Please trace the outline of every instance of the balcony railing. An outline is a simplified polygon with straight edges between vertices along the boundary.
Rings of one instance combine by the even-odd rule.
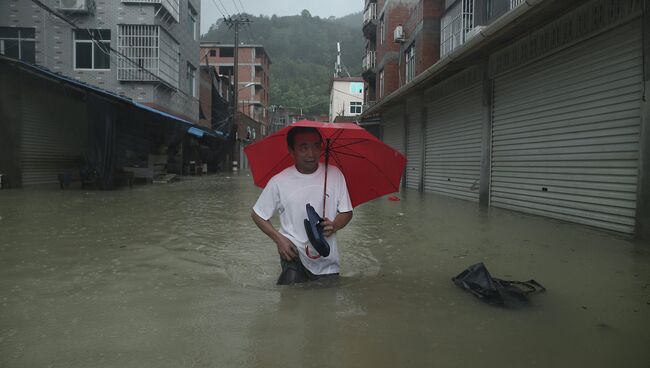
[[[151,25],[118,25],[117,47],[119,52],[117,69],[119,81],[163,81],[177,89],[179,85],[179,45],[166,31],[159,26]]]
[[[122,0],[123,3],[141,3],[160,4],[170,15],[177,22],[179,22],[179,15],[180,5],[179,0]]]
[[[368,7],[365,11],[363,17],[363,23],[364,25],[370,22],[375,21],[377,16],[376,12],[376,8],[377,4],[375,3],[370,3]]]
[[[376,52],[374,51],[368,51],[366,55],[363,57],[362,64],[362,69],[363,71],[372,70],[375,68],[376,62]]]
[[[510,0],[510,9],[513,9],[518,6],[525,2],[527,0]]]

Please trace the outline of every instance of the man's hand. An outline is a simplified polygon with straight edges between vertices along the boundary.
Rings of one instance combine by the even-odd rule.
[[[291,261],[298,256],[297,250],[291,241],[281,234],[277,234],[279,235],[276,240],[279,256],[280,254],[281,258],[287,261]]]
[[[335,233],[338,229],[335,228],[334,222],[333,222],[327,218],[324,218],[320,223],[323,229],[323,234],[327,237],[329,237]]]
[[[255,211],[252,211],[251,216],[255,224],[268,236],[276,243],[279,253],[282,259],[289,261],[299,256],[297,250],[291,241],[275,229],[269,220],[265,220],[255,213]]]
[[[333,222],[327,218],[324,218],[320,223],[321,226],[323,226],[323,233],[326,237],[330,237],[339,230],[345,227],[349,222],[352,218],[352,211],[349,212],[339,213],[338,212]]]

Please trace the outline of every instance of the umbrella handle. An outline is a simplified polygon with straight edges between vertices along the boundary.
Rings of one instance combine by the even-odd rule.
[[[328,166],[330,151],[330,138],[326,139],[325,161],[325,179],[324,183],[323,204],[323,218],[327,217],[326,216],[325,212],[326,206],[326,192],[327,184]]]

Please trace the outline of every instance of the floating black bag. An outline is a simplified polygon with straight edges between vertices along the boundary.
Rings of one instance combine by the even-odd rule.
[[[478,263],[471,266],[452,279],[456,285],[470,292],[485,302],[496,305],[512,308],[516,308],[524,306],[529,303],[529,295],[535,293],[542,292],[546,290],[543,286],[534,280],[524,281],[507,281],[492,277],[483,263]]]
[[[320,224],[323,220],[311,205],[307,203],[306,207],[307,213],[307,219],[304,220],[304,224],[307,235],[310,242],[316,251],[323,257],[328,257],[330,253],[330,247],[323,234],[323,228]]]

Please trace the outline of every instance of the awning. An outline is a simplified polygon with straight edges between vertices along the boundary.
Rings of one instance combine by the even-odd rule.
[[[222,139],[227,137],[225,134],[219,131],[214,130],[199,126],[191,126],[187,131],[187,133],[195,136],[199,138],[201,138],[207,135],[209,137]]]
[[[191,122],[176,116],[134,101],[132,99],[81,81],[68,76],[56,73],[40,65],[31,64],[20,60],[0,55],[0,62],[4,62],[13,64],[23,69],[69,85],[71,85],[96,94],[138,108],[158,115],[185,125],[189,128],[196,128],[205,132],[203,133],[218,138],[222,138],[226,137],[223,133],[201,127]]]

